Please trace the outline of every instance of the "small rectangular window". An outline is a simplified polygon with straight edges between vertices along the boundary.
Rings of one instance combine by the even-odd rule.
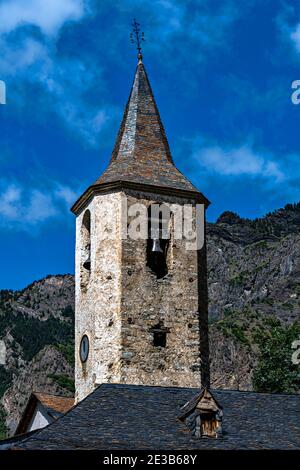
[[[153,345],[157,347],[166,347],[166,332],[164,331],[153,331]]]

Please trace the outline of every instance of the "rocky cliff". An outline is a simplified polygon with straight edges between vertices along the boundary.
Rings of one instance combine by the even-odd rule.
[[[300,370],[291,361],[293,339],[300,338],[299,315],[300,309],[300,205],[289,205],[262,218],[254,220],[243,219],[231,212],[223,213],[215,224],[208,224],[209,313],[212,386],[220,388],[249,389],[272,391],[300,391]],[[0,339],[6,344],[6,363],[0,366],[0,434],[5,432],[4,418],[10,433],[14,431],[21,413],[32,390],[71,395],[73,391],[74,278],[70,275],[48,277],[32,284],[22,291],[0,291]]]
[[[243,219],[231,212],[226,212],[219,217],[217,223],[208,225],[208,244],[210,345],[212,384],[216,387],[240,389],[248,389],[255,388],[268,391],[294,391],[300,389],[300,382],[291,378],[291,384],[281,389],[279,383],[285,373],[298,374],[291,364],[292,346],[293,339],[300,336],[299,324],[300,302],[300,204],[295,204],[276,211],[262,218],[254,220]],[[274,386],[267,386],[267,382],[272,381],[267,372],[268,364],[263,362],[269,361],[270,368],[276,352],[276,341],[278,342],[277,349],[281,349],[282,356],[278,353],[278,364],[274,373]]]
[[[74,364],[73,352],[74,336],[74,278],[70,275],[63,276],[49,276],[42,280],[34,283],[21,291],[0,291],[0,339],[4,342],[6,351],[5,364],[0,365],[0,396],[1,400],[0,417],[0,435],[5,433],[4,418],[10,434],[14,431],[31,392],[32,391],[41,391],[66,395],[72,395],[74,388],[73,372]]]

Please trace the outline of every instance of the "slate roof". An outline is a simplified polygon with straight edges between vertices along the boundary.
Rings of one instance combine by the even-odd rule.
[[[99,190],[99,187],[125,182],[165,189],[191,192],[201,197],[206,205],[210,203],[185,176],[178,170],[174,164],[165,132],[153,94],[145,68],[141,60],[137,66],[133,84],[109,164],[103,174],[85,192],[73,206],[72,210],[76,213],[81,201],[90,195],[91,191]]]
[[[181,407],[199,393],[199,389],[157,387],[130,385],[103,384],[65,415],[47,427],[18,444],[19,449],[113,449],[153,449],[157,450],[184,449],[245,449],[249,450],[268,449],[300,449],[300,395],[270,394],[222,390],[212,390],[213,395],[224,409],[223,426],[225,433],[221,439],[206,438],[198,439],[192,436],[185,424],[178,419]]]
[[[109,166],[102,176],[97,180],[95,184],[122,180],[167,187],[191,191],[198,191],[176,167],[173,162],[165,132],[147,75],[144,65],[140,62],[137,67],[131,92],[126,107]]]
[[[1,440],[0,441],[0,450],[10,450],[18,446],[19,443],[23,442],[29,437],[33,435],[38,432],[39,432],[39,428],[29,432],[28,433],[16,435],[12,437]]]

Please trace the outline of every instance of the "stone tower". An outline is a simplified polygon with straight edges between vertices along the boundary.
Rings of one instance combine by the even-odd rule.
[[[75,358],[76,401],[81,400],[94,390],[95,386],[105,382],[144,384],[149,385],[198,387],[209,384],[209,373],[207,318],[207,276],[205,243],[201,250],[188,250],[184,239],[175,239],[172,213],[168,223],[169,235],[156,241],[149,239],[133,239],[123,234],[128,226],[128,220],[124,222],[124,199],[128,208],[137,203],[145,205],[151,221],[151,207],[155,204],[170,204],[182,207],[187,204],[195,208],[197,203],[208,207],[209,202],[174,165],[164,130],[144,66],[140,57],[131,91],[109,165],[101,177],[85,191],[72,208],[76,218],[76,279]]]

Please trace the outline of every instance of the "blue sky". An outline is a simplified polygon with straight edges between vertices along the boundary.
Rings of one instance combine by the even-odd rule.
[[[130,24],[133,16],[139,20],[145,33],[144,60],[176,164],[212,202],[207,218],[213,221],[225,210],[232,210],[245,217],[253,218],[291,202],[300,201],[300,141],[300,107],[291,103],[291,83],[300,78],[300,2],[293,0],[200,0],[196,1],[144,0],[121,0],[113,2],[104,0],[27,0],[25,9],[23,0],[1,0],[0,5],[0,79],[7,83],[7,104],[0,106],[0,252],[1,259],[0,288],[19,288],[48,274],[74,272],[74,217],[68,210],[79,194],[100,175],[107,164],[132,82],[136,64],[136,53],[129,40]]]

